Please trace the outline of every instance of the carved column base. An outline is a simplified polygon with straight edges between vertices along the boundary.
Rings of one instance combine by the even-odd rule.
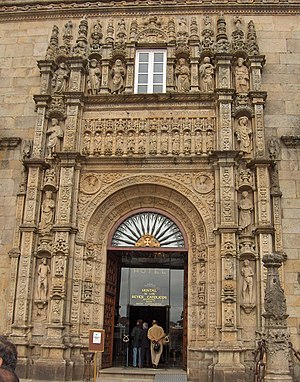
[[[63,381],[72,379],[72,375],[73,363],[67,361],[63,359],[48,359],[42,358],[37,360],[32,366],[32,379],[40,380],[53,381]]]
[[[232,350],[219,349],[219,362],[215,365],[213,373],[213,382],[239,382],[245,380],[245,367],[240,362],[240,352]]]
[[[17,347],[18,353],[18,358],[17,367],[16,371],[18,376],[21,378],[28,378],[29,368],[30,364],[28,356],[30,351],[29,342],[27,338],[27,334],[30,329],[30,327],[26,325],[13,325],[12,329],[13,331],[9,338]]]

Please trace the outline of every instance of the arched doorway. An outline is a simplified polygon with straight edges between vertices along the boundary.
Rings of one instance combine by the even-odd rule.
[[[150,326],[152,319],[156,319],[170,337],[170,343],[165,346],[162,358],[162,365],[176,367],[186,367],[187,321],[187,299],[185,295],[187,291],[187,239],[182,226],[175,218],[164,211],[148,208],[133,211],[119,219],[111,231],[107,255],[107,263],[104,316],[104,328],[106,332],[106,345],[102,363],[102,367],[131,365],[131,351],[130,334],[137,320],[141,319]]]

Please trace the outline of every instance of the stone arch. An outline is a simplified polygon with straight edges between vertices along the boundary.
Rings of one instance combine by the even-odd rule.
[[[81,222],[84,234],[82,238],[87,246],[91,244],[97,246],[96,262],[101,270],[97,275],[98,281],[101,285],[101,295],[98,304],[95,300],[93,317],[99,316],[99,309],[103,312],[106,273],[108,238],[111,231],[119,219],[134,210],[152,208],[165,212],[177,218],[186,232],[188,245],[188,278],[187,282],[188,292],[188,315],[189,341],[195,346],[214,332],[216,323],[214,303],[208,306],[207,302],[210,297],[215,301],[216,296],[213,288],[208,289],[208,285],[216,282],[216,264],[215,241],[213,230],[213,219],[211,211],[207,202],[190,189],[176,180],[157,176],[146,176],[134,176],[123,179],[119,179],[114,183],[102,188],[82,209]],[[199,319],[203,323],[198,325]]]
[[[176,216],[180,216],[182,224],[192,213],[198,217],[193,220],[198,221],[198,225],[195,229],[202,233],[202,240],[209,245],[214,245],[215,241],[213,232],[214,228],[213,219],[213,213],[209,206],[209,201],[204,196],[194,192],[188,187],[173,178],[151,175],[141,175],[139,176],[133,176],[120,179],[111,184],[103,185],[94,197],[89,197],[89,201],[79,206],[80,213],[79,226],[79,235],[80,239],[90,242],[94,242],[94,237],[95,231],[99,225],[99,221],[106,219],[106,224],[111,224],[108,220],[118,220],[120,216],[134,209],[142,207],[153,207],[161,209],[170,208]],[[140,197],[138,202],[136,197]],[[109,209],[110,214],[106,214]],[[135,205],[132,199],[135,199]]]

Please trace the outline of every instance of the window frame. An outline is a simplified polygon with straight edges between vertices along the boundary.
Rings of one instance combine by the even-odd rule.
[[[134,89],[134,94],[159,94],[166,93],[166,89],[167,67],[167,49],[158,48],[156,49],[140,49],[136,50],[135,61],[135,68]],[[139,72],[139,64],[141,63],[140,58],[140,54],[145,53],[149,54],[148,65],[148,80],[146,85],[147,87],[147,92],[138,92],[138,86],[142,84],[138,82],[139,78],[139,74],[144,74]],[[155,53],[163,53],[163,71],[158,73],[154,73],[154,62],[155,64],[154,58]],[[154,79],[154,74],[162,74],[163,80],[159,85],[162,85],[162,92],[154,92],[153,89],[155,84]]]

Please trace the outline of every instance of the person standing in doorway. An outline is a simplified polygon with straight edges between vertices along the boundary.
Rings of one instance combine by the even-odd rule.
[[[164,331],[162,327],[158,325],[156,320],[152,320],[152,326],[148,331],[148,338],[150,339],[151,343],[151,358],[153,366],[153,368],[157,369],[163,349],[163,340],[165,336],[165,335]]]
[[[150,342],[148,338],[148,325],[145,321],[142,326],[142,331],[141,350],[141,366],[143,367],[145,362],[145,364],[148,368],[150,365]]]
[[[142,320],[138,320],[135,327],[132,329],[131,336],[132,340],[133,356],[133,367],[140,367],[142,366],[141,361],[141,351],[142,331]]]

